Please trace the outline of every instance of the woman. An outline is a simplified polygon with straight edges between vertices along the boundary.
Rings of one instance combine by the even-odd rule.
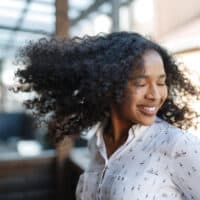
[[[179,200],[200,199],[200,192],[198,184],[200,177],[200,142],[194,136],[183,132],[180,128],[189,128],[193,122],[191,118],[198,115],[188,107],[187,101],[183,101],[182,96],[188,96],[195,95],[199,97],[198,91],[192,86],[190,82],[178,68],[171,55],[162,47],[156,43],[136,33],[120,32],[104,35],[100,35],[92,37],[77,38],[61,41],[43,39],[36,43],[31,43],[21,50],[18,59],[22,62],[25,69],[18,70],[17,74],[21,86],[17,89],[23,91],[26,85],[26,91],[36,91],[39,96],[26,102],[27,108],[33,108],[37,111],[37,116],[42,116],[48,113],[55,113],[52,117],[55,138],[60,138],[64,135],[70,135],[79,134],[95,125],[96,131],[89,143],[89,147],[91,154],[91,162],[89,168],[80,177],[76,192],[77,200],[91,200],[95,199],[110,200],[145,200],[177,199]]]

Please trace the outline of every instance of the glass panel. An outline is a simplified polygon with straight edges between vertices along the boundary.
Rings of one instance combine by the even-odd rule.
[[[79,16],[80,13],[81,12],[75,9],[69,9],[68,14],[70,19],[73,19]]]
[[[12,11],[8,9],[0,8],[0,20],[2,18],[6,18],[4,19],[8,18],[13,20],[17,20],[21,14],[21,11],[20,10],[12,9]]]
[[[53,4],[55,3],[55,0],[34,0],[34,2],[44,3],[48,3]]]
[[[25,7],[26,1],[27,0],[7,0],[3,1],[0,1],[0,7],[5,8],[10,8],[19,9],[23,9]]]
[[[51,14],[55,12],[55,8],[54,4],[50,5],[52,4],[43,4],[35,2],[32,2],[31,4],[30,2],[29,11],[36,11],[41,12],[45,14],[47,13]]]
[[[46,14],[39,13],[29,12],[26,17],[21,26],[21,28],[25,28],[28,29],[33,30],[35,29],[44,31],[48,33],[52,33],[54,31],[55,27],[55,17],[54,15]]]
[[[37,22],[41,23],[41,22],[49,24],[51,24],[55,23],[55,16],[54,14],[50,15],[52,14],[39,13],[29,12],[26,16],[25,21],[29,21],[30,23],[33,22]]]
[[[105,2],[107,3],[102,4],[102,6],[100,6],[99,11],[103,12],[104,13],[111,13],[112,9],[111,3]]]
[[[69,0],[69,6],[70,8],[74,8],[78,9],[83,10],[89,7],[94,1],[95,0],[86,0],[88,1],[84,0],[86,1],[82,0],[83,1],[77,0]]]
[[[12,33],[12,31],[5,30],[1,30],[0,28],[0,34],[1,38],[0,42],[4,41],[8,41],[6,40],[10,39],[10,37]]]

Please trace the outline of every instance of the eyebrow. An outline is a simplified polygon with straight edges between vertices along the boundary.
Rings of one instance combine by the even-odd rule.
[[[138,75],[130,77],[130,79],[146,79],[150,76],[146,75],[143,75],[142,74]],[[164,74],[162,74],[158,77],[161,78],[166,78],[166,75]]]

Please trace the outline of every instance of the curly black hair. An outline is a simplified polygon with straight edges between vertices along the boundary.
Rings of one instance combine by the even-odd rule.
[[[16,75],[20,84],[17,91],[36,91],[38,95],[34,99],[30,99],[25,102],[26,108],[37,110],[37,116],[41,117],[49,113],[53,113],[51,119],[50,128],[54,134],[54,138],[59,138],[65,135],[78,134],[89,128],[98,122],[103,120],[110,115],[110,105],[114,102],[120,102],[130,74],[134,68],[142,66],[144,53],[149,50],[156,50],[162,58],[167,76],[166,85],[167,83],[169,95],[166,101],[158,113],[159,117],[179,127],[188,128],[191,124],[192,118],[198,114],[188,108],[187,102],[183,102],[181,96],[194,95],[199,96],[197,89],[193,87],[189,80],[178,67],[173,58],[165,49],[155,42],[137,33],[129,32],[116,32],[109,34],[101,34],[94,36],[75,37],[71,39],[65,39],[61,40],[55,39],[47,39],[43,38],[36,42],[30,41],[25,47],[21,48],[17,56],[17,63],[25,67],[17,70]],[[52,120],[54,125],[52,127]]]

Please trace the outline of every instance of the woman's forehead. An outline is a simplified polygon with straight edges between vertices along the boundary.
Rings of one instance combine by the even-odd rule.
[[[155,75],[159,76],[163,75],[161,76],[165,75],[165,70],[163,61],[160,55],[160,54],[155,51],[148,51],[142,56],[142,60],[139,66],[134,66],[132,71],[131,74],[132,77],[139,77]]]

